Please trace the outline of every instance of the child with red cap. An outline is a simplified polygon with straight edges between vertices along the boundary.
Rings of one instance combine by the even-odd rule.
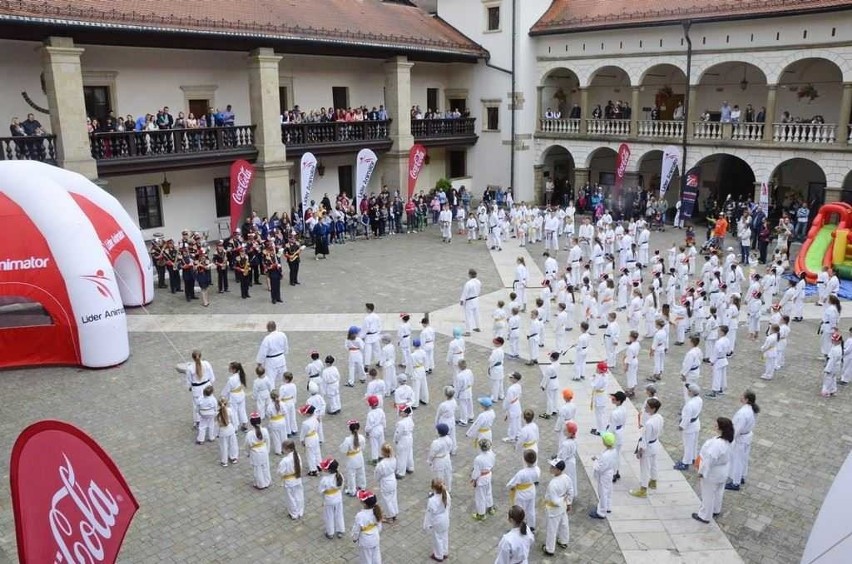
[[[356,515],[351,531],[352,538],[359,548],[359,564],[381,564],[380,537],[383,519],[382,510],[374,493],[365,489],[358,491],[357,497],[364,507]]]
[[[380,397],[374,395],[370,395],[366,398],[370,409],[368,412],[365,423],[365,430],[366,436],[370,443],[371,451],[371,463],[375,466],[378,462],[381,445],[384,444],[386,420],[385,414],[382,409]]]
[[[329,457],[320,462],[319,467],[325,473],[320,480],[318,487],[319,492],[323,495],[323,520],[325,528],[325,535],[327,539],[333,539],[336,533],[337,538],[342,538],[345,530],[341,489],[344,483],[343,477],[338,470],[339,466],[336,460]]]
[[[560,443],[556,457],[557,458],[565,461],[566,467],[565,471],[575,486],[576,492],[576,462],[577,450],[576,435],[578,431],[578,424],[572,420],[568,420],[562,427],[563,437]]]

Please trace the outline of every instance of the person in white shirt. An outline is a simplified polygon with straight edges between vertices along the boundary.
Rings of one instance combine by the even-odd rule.
[[[545,545],[541,548],[546,556],[554,556],[556,547],[567,550],[569,541],[569,527],[568,512],[571,508],[575,492],[575,486],[565,472],[566,465],[564,461],[557,458],[549,461],[552,478],[548,485],[544,498],[545,513],[547,525]]]
[[[701,390],[697,384],[686,384],[685,388],[688,392],[689,398],[684,405],[681,412],[679,427],[682,434],[683,446],[683,457],[678,463],[674,465],[674,469],[681,471],[688,470],[693,463],[695,459],[698,440],[698,436],[700,429],[700,415],[703,405],[703,401],[700,396]]]
[[[495,455],[491,449],[492,443],[487,439],[480,439],[477,444],[480,452],[475,458],[470,476],[471,484],[474,488],[474,497],[475,511],[473,518],[478,521],[485,521],[486,514],[491,515],[496,513],[492,490],[492,473],[495,462]]]
[[[513,282],[513,289],[516,293],[521,307],[521,311],[526,311],[526,290],[528,282],[528,271],[526,267],[524,258],[519,256],[516,261],[517,264],[515,278]]]
[[[615,465],[615,471],[612,481],[615,482],[621,478],[620,473],[620,460],[623,443],[623,438],[624,428],[626,424],[626,411],[623,405],[627,398],[624,392],[620,390],[610,395],[611,401],[614,406],[609,415],[609,422],[607,426],[606,431],[613,434],[616,438],[615,449],[617,454]]]
[[[448,204],[444,204],[443,208],[438,217],[443,243],[451,243],[452,237],[452,212],[450,209]]]
[[[627,396],[631,398],[635,396],[635,388],[638,382],[638,361],[640,348],[638,331],[630,331],[629,334],[623,362],[626,381],[626,387],[625,391]]]
[[[473,269],[468,270],[469,280],[464,284],[460,299],[460,304],[463,308],[464,312],[466,331],[465,336],[470,336],[470,331],[479,332],[479,298],[481,291],[481,282],[477,277],[477,272]]]
[[[289,351],[289,345],[286,335],[282,332],[277,330],[276,322],[270,320],[266,326],[268,334],[264,337],[259,348],[256,359],[257,365],[263,367],[271,381],[272,385],[276,388],[281,384],[283,373],[287,370],[286,355]]]
[[[709,523],[712,517],[718,516],[721,512],[725,481],[728,474],[735,429],[731,420],[720,416],[716,421],[717,436],[706,441],[702,446],[700,452],[700,458],[701,462],[698,468],[698,472],[701,495],[701,504],[697,513],[692,514],[692,518],[705,523]]]
[[[658,472],[657,463],[657,455],[661,446],[660,441],[662,435],[664,422],[662,417],[658,412],[662,404],[656,397],[651,397],[645,403],[644,411],[647,416],[642,427],[642,431],[637,448],[636,455],[640,462],[640,487],[629,491],[630,495],[643,498],[647,496],[647,489],[656,489]]]
[[[821,391],[822,397],[833,397],[837,391],[837,379],[843,358],[843,354],[841,346],[842,338],[841,334],[834,332],[831,337],[831,341],[832,345],[825,363],[823,371],[823,383]]]
[[[594,464],[593,469],[593,474],[598,486],[597,491],[599,498],[598,505],[589,512],[590,517],[596,519],[605,519],[610,512],[614,473],[618,464],[618,454],[614,447],[616,443],[616,436],[612,433],[606,431],[601,437],[605,450],[600,456],[593,456],[591,460]]]
[[[522,389],[520,384],[521,374],[517,372],[513,372],[510,376],[511,385],[507,388],[505,397],[503,401],[503,410],[505,414],[504,418],[508,423],[507,436],[503,438],[503,442],[516,442],[521,426],[521,419],[522,411],[521,401]]]
[[[755,416],[761,411],[756,403],[756,395],[751,390],[746,390],[741,397],[741,406],[732,419],[734,430],[734,441],[731,453],[728,482],[725,486],[725,490],[739,491],[747,476],[751,444],[753,439],[753,430],[755,426]]]
[[[817,288],[817,297],[816,306],[822,306],[825,302],[828,295],[827,286],[826,286],[829,280],[829,271],[830,267],[824,266],[821,272],[817,276],[816,282]]]
[[[526,514],[522,508],[518,505],[514,505],[509,508],[508,515],[508,521],[512,529],[503,535],[498,544],[495,564],[510,564],[527,563],[529,558],[530,548],[534,540],[533,533],[527,525],[526,520]]]
[[[701,339],[696,335],[691,335],[690,340],[692,346],[683,358],[681,369],[681,380],[684,384],[684,402],[688,401],[689,397],[688,387],[691,384],[699,385],[700,371],[702,360],[702,352],[699,344]]]
[[[374,360],[378,368],[380,363],[381,353],[381,346],[380,342],[382,327],[381,319],[374,311],[376,306],[372,303],[366,303],[365,307],[368,312],[363,321],[362,326],[363,340],[365,345],[364,356],[364,364],[367,368]]]
[[[528,360],[526,364],[530,366],[536,365],[538,364],[539,346],[543,339],[543,324],[539,317],[538,309],[532,309],[530,312],[530,323],[527,334],[527,339],[528,343],[530,360]]]
[[[767,380],[773,380],[777,366],[777,349],[779,329],[778,325],[771,325],[763,345],[761,346],[761,350],[765,364],[763,376],[762,374],[760,379]]]

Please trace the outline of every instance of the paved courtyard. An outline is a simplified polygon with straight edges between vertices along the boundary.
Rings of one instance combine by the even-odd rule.
[[[457,238],[452,245],[441,245],[437,231],[333,247],[330,260],[304,260],[299,288],[284,287],[284,305],[271,306],[262,287],[253,287],[251,300],[240,300],[237,287],[225,296],[213,295],[210,309],[160,290],[153,306],[130,313],[132,359],[118,368],[97,371],[57,368],[4,371],[0,376],[9,392],[0,421],[2,490],[0,517],[0,562],[17,560],[8,488],[8,454],[19,431],[33,421],[47,417],[70,421],[88,431],[116,460],[141,504],[119,558],[124,562],[212,562],[265,561],[322,562],[357,561],[357,551],[348,539],[328,541],[323,537],[317,478],[305,478],[306,518],[296,523],[286,517],[280,485],[258,493],[251,486],[251,471],[245,459],[236,467],[220,468],[216,444],[194,445],[188,392],[173,367],[197,347],[214,366],[220,390],[229,360],[238,360],[252,367],[266,318],[279,320],[290,339],[289,367],[297,376],[300,399],[304,399],[304,368],[309,348],[337,356],[345,377],[345,329],[363,318],[363,302],[372,300],[388,322],[384,328],[395,333],[397,312],[432,312],[438,332],[435,373],[430,377],[431,404],[415,412],[416,474],[399,483],[400,521],[382,532],[383,555],[386,562],[427,562],[431,539],[421,528],[430,474],[424,458],[432,437],[436,397],[451,375],[443,361],[451,328],[462,315],[456,301],[469,266],[478,269],[485,294],[503,291],[513,258],[526,250],[540,265],[541,245],[521,249],[511,240],[502,253],[489,253],[482,244],[469,245]],[[726,492],[718,536],[689,519],[696,481],[692,471],[683,478],[663,464],[665,489],[641,504],[628,505],[636,459],[625,459],[624,481],[617,483],[613,519],[593,522],[585,515],[597,500],[586,471],[598,441],[588,436],[589,406],[578,399],[582,468],[578,468],[578,496],[571,522],[571,545],[554,562],[798,562],[817,512],[837,470],[852,447],[850,390],[828,401],[818,396],[822,363],[816,333],[818,308],[808,307],[806,321],[793,326],[786,368],[771,382],[760,381],[759,345],[741,335],[729,371],[730,392],[720,399],[704,401],[701,440],[709,438],[713,417],[735,413],[740,390],[752,387],[763,410],[758,418],[748,483],[740,493]],[[483,523],[471,520],[473,491],[467,480],[474,453],[463,443],[455,460],[450,558],[458,562],[493,562],[496,543],[508,526],[504,517],[508,501],[504,486],[521,463],[513,448],[496,440],[495,497],[499,512]],[[662,443],[672,459],[680,458],[681,447],[677,424],[682,395],[677,374],[685,349],[673,346],[660,392],[666,425]],[[323,455],[337,455],[349,417],[364,419],[363,387],[342,388],[343,413],[326,419]],[[482,311],[484,334],[468,340],[467,358],[476,376],[475,391],[481,396],[487,389],[485,374],[492,304],[484,297]],[[545,405],[537,385],[540,371],[509,361],[508,370],[517,369],[525,376],[523,406],[539,410]],[[541,456],[547,457],[556,447],[551,423],[543,422]],[[666,249],[682,233],[670,230],[652,235],[652,248]],[[360,506],[355,500],[344,498],[347,526]],[[640,379],[650,374],[650,363],[645,353],[640,359]],[[541,562],[542,528],[531,561]],[[505,423],[498,416],[494,438],[505,436]],[[396,418],[387,405],[389,436]],[[588,398],[587,385],[575,386],[578,396]],[[709,369],[704,366],[701,384],[709,384]],[[368,488],[376,486],[368,465]],[[567,380],[570,367],[564,366],[560,378]]]

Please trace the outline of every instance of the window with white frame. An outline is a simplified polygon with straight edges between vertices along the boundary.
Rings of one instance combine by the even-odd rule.
[[[485,5],[485,30],[489,32],[497,32],[501,30],[501,11],[500,2],[490,2]]]
[[[483,100],[483,110],[482,131],[499,132],[500,130],[500,100]]]

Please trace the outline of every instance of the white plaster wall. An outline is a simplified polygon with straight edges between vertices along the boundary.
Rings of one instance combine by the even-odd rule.
[[[227,104],[231,104],[236,115],[236,124],[249,124],[250,120],[247,61],[248,53],[153,49],[88,45],[83,44],[84,52],[81,59],[83,72],[116,72],[114,97],[116,114],[125,116],[130,113],[135,117],[147,113],[153,113],[167,105],[174,116],[180,111],[189,112],[182,86],[216,85],[212,105],[223,110]]]
[[[27,113],[33,113],[38,121],[49,131],[50,127],[50,121],[49,116],[31,108],[20,94],[25,91],[37,105],[47,108],[48,104],[46,95],[42,91],[40,83],[41,63],[40,42],[32,42],[14,41],[0,39],[0,49],[4,55],[0,64],[0,75],[4,77],[0,82],[0,113],[6,124],[0,135],[5,137],[10,135],[8,125],[13,117],[18,117],[22,121],[26,119]]]
[[[143,230],[144,239],[151,239],[156,232],[164,233],[166,237],[177,238],[183,229],[208,231],[211,238],[218,238],[219,234],[217,219],[228,219],[216,217],[216,212],[213,182],[214,178],[228,176],[229,171],[227,166],[172,171],[166,174],[171,185],[170,195],[166,196],[161,193],[161,203],[164,223],[162,227]],[[135,188],[139,186],[152,185],[161,185],[164,174],[157,172],[142,174],[107,178],[105,189],[119,200],[134,221],[138,222],[138,214]]]
[[[294,91],[290,94],[295,105],[299,105],[302,111],[318,110],[332,105],[332,87],[337,86],[349,87],[349,104],[352,108],[363,104],[371,108],[384,103],[384,72],[381,61],[377,60],[346,58],[293,55],[284,54],[279,67],[280,78],[292,78]]]

